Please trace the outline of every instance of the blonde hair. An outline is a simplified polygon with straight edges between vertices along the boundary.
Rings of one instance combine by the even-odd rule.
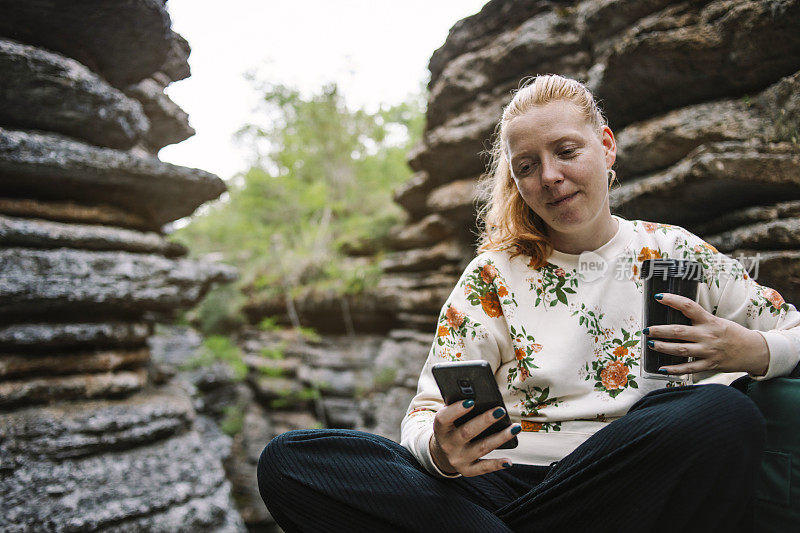
[[[578,81],[553,74],[549,74],[523,79],[509,104],[505,106],[501,119],[495,128],[490,155],[489,169],[478,184],[478,198],[487,200],[478,213],[478,228],[482,227],[478,251],[498,250],[513,248],[512,257],[523,254],[531,257],[531,267],[538,268],[544,265],[554,249],[546,235],[546,226],[543,220],[532,211],[522,198],[515,184],[505,152],[506,130],[511,120],[526,113],[536,106],[540,106],[556,100],[564,100],[575,104],[590,125],[602,136],[603,128],[607,122],[589,90]]]

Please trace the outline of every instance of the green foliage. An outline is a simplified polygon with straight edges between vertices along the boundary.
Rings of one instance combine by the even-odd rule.
[[[268,332],[276,331],[280,329],[277,323],[277,317],[264,317],[259,324],[259,329],[263,331]]]
[[[308,341],[313,343],[320,342],[321,338],[314,328],[301,326],[297,330],[301,337]]]
[[[197,325],[198,329],[205,335],[211,336],[216,335],[227,335],[241,327],[245,322],[245,318],[240,309],[245,299],[241,292],[233,285],[214,286],[193,313],[193,320]]]
[[[252,153],[252,165],[229,183],[229,194],[173,234],[172,238],[187,245],[195,257],[214,252],[238,268],[242,277],[228,292],[214,292],[201,303],[200,326],[205,333],[221,333],[242,322],[241,307],[245,301],[232,295],[243,290],[251,300],[272,300],[316,290],[332,290],[337,294],[353,294],[374,286],[379,277],[378,260],[350,261],[343,251],[356,248],[379,252],[383,247],[390,228],[399,222],[402,212],[391,200],[392,190],[409,179],[411,172],[405,163],[406,153],[421,137],[424,121],[422,93],[411,97],[408,101],[372,112],[348,108],[334,83],[307,98],[297,89],[283,85],[264,85],[262,106],[253,123],[245,125],[236,136]],[[268,321],[262,328],[275,325]]]
[[[191,322],[189,318],[189,313],[185,310],[176,310],[172,324],[180,326],[191,326]]]
[[[299,394],[299,398],[302,400],[311,400],[320,398],[320,393],[318,389],[314,387],[304,387]]]
[[[220,335],[213,335],[204,339],[203,346],[199,349],[197,354],[186,362],[181,368],[185,370],[189,370],[211,366],[216,363],[223,363],[228,365],[233,372],[233,376],[234,380],[239,381],[243,380],[249,371],[243,360],[241,351],[228,337]]]
[[[278,398],[270,401],[268,406],[272,409],[283,409],[288,408],[292,406],[292,401],[286,398]]]
[[[277,360],[281,360],[285,358],[284,350],[286,349],[286,342],[281,342],[275,347],[263,347],[259,352],[261,356],[270,359]]]
[[[270,377],[282,377],[284,373],[284,369],[277,367],[267,367],[263,366],[258,368],[261,374]]]
[[[318,399],[320,397],[320,393],[318,389],[314,387],[304,387],[298,391],[294,391],[290,389],[276,391],[276,393],[279,397],[274,399],[269,402],[269,407],[273,409],[284,409],[294,406],[299,401],[305,401]]]
[[[230,436],[234,436],[242,431],[244,423],[244,409],[238,405],[234,405],[232,406],[225,406],[223,413],[223,418],[220,423],[220,428],[222,432]]]

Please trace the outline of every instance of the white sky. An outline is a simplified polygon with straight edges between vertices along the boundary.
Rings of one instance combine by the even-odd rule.
[[[427,64],[432,53],[443,44],[452,25],[462,18],[478,12],[487,0],[349,0],[228,0],[224,2],[205,0],[169,0],[167,4],[175,30],[188,40],[193,50],[189,58],[192,76],[168,87],[167,94],[188,113],[196,135],[178,144],[164,147],[158,155],[164,161],[211,171],[226,180],[246,168],[248,151],[234,143],[233,133],[250,120],[259,97],[252,85],[243,78],[246,72],[259,71],[260,79],[296,86],[308,96],[327,82],[336,81],[349,106],[377,110],[380,105],[401,102],[428,77]]]

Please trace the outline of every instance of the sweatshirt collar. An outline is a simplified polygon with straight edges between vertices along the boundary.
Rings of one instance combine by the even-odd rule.
[[[632,239],[634,233],[633,224],[629,221],[612,213],[612,217],[618,221],[619,225],[616,233],[610,240],[598,248],[591,251],[595,254],[599,255],[605,260],[609,262],[624,251]],[[560,265],[577,265],[581,254],[569,254],[554,250],[548,260],[552,263],[556,263]]]

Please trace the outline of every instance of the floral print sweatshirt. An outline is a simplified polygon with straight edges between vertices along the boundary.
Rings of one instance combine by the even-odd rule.
[[[652,390],[677,384],[666,380],[640,377],[644,280],[639,275],[643,260],[657,258],[690,259],[702,263],[704,280],[699,285],[697,302],[709,312],[760,332],[766,340],[770,357],[767,374],[753,379],[762,380],[789,374],[800,359],[800,313],[776,291],[755,282],[753,268],[723,254],[697,236],[678,226],[614,217],[620,224],[612,240],[592,252],[576,255],[554,251],[543,268],[531,268],[529,255],[513,256],[507,251],[484,252],[471,261],[441,310],[434,340],[420,377],[417,391],[401,424],[401,442],[431,474],[441,477],[460,477],[442,473],[433,463],[428,447],[436,411],[445,406],[431,371],[433,363],[483,358],[490,363],[512,422],[522,423],[518,448],[492,451],[484,457],[509,457],[514,463],[547,465],[564,457],[602,427],[625,414],[634,403]],[[745,373],[691,375],[694,382],[729,382]],[[583,269],[587,253],[606,267],[601,275]]]

